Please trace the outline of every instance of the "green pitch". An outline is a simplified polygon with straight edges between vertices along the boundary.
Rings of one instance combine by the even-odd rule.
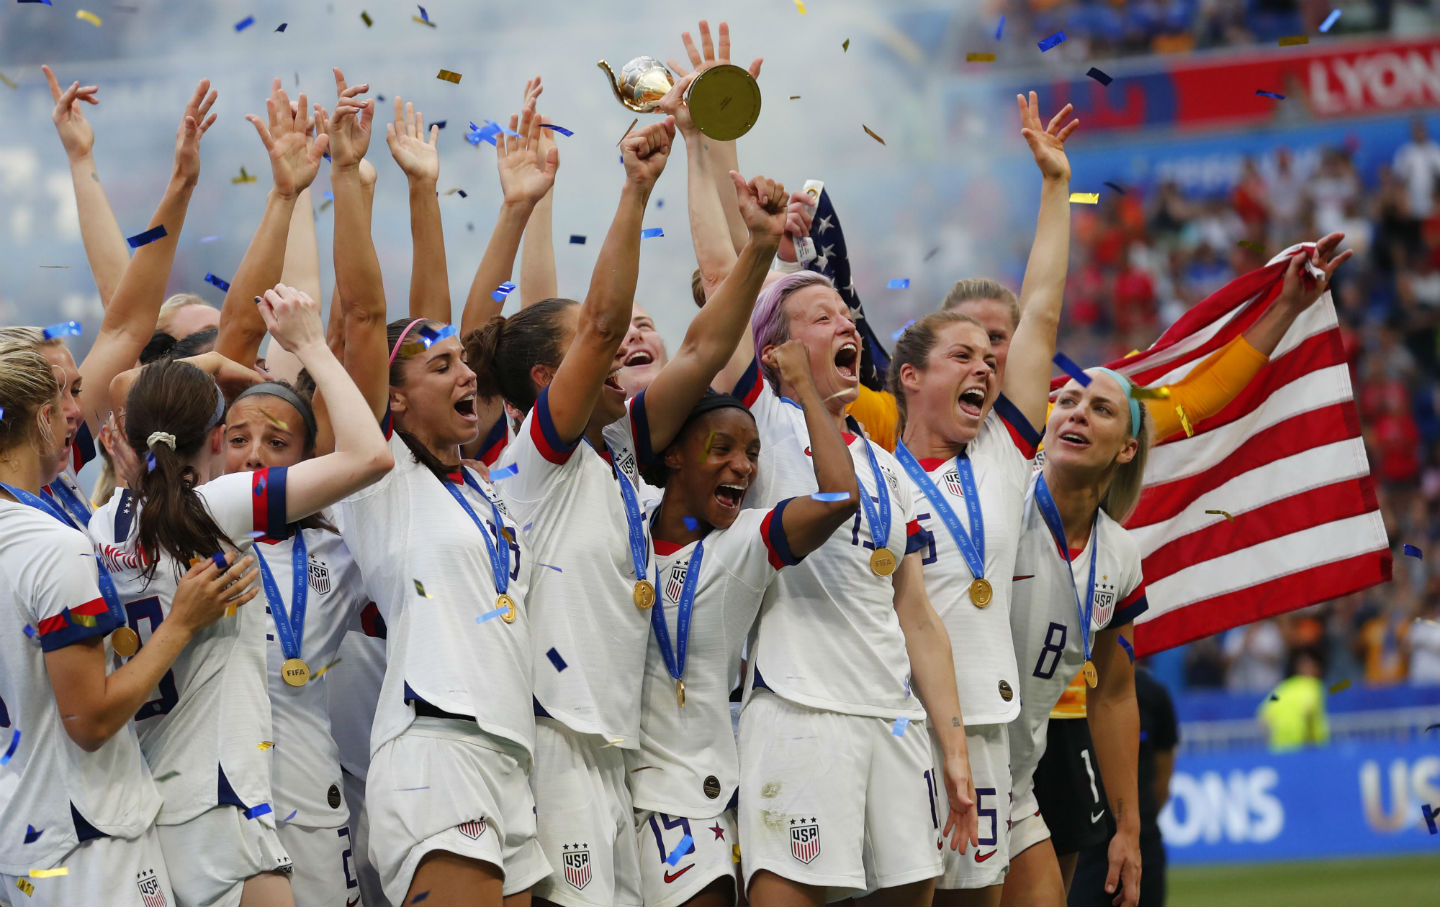
[[[1301,905],[1305,907],[1350,907],[1367,904],[1400,907],[1427,907],[1440,904],[1440,840],[1434,854],[1403,857],[1223,866],[1172,868],[1168,874],[1168,906],[1175,907],[1263,907],[1270,905]]]

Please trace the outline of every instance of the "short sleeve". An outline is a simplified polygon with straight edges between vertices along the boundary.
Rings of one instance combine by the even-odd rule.
[[[1022,412],[1002,393],[997,398],[992,409],[1000,418],[1014,447],[1020,452],[1026,461],[1034,459],[1043,439],[1043,432],[1030,424]]]
[[[537,501],[544,497],[568,466],[581,440],[566,444],[559,439],[549,415],[548,388],[542,391],[535,405],[523,421],[515,438],[506,447],[498,466],[492,468],[490,478],[506,501]]]
[[[799,563],[801,559],[792,552],[783,524],[783,513],[793,499],[787,498],[778,504],[763,517],[759,530],[766,553],[769,566],[776,570]]]
[[[1137,566],[1129,579],[1130,585],[1129,591],[1124,593],[1116,607],[1109,626],[1118,627],[1133,622],[1149,608],[1143,576]]]
[[[22,601],[28,602],[35,622],[36,636],[43,650],[47,652],[105,635],[118,627],[120,623],[110,613],[98,586],[98,565],[87,539],[78,532],[67,531],[52,540],[47,534],[44,555],[37,557],[21,575],[29,580],[32,588],[22,591]]]
[[[197,490],[222,533],[231,540],[238,540],[259,531],[272,540],[288,537],[286,494],[287,468],[273,467],[249,473],[233,473],[216,479],[202,486]]]

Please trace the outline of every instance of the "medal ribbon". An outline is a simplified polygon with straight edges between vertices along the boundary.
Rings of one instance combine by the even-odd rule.
[[[878,502],[878,514],[876,506],[861,483],[858,495],[873,542],[875,551],[887,547],[890,530],[891,507],[888,488],[869,440],[861,436],[860,440],[863,444],[870,464],[872,476],[875,480]]]
[[[475,525],[485,544],[492,568],[495,588],[498,594],[506,594],[510,580],[509,557],[509,543],[497,538],[492,540],[491,536],[461,492],[452,482],[441,480],[443,485]],[[462,466],[461,470],[465,482],[491,505],[496,534],[500,534],[504,528],[503,518],[496,503],[482,490],[470,471]]]
[[[58,503],[62,512],[73,527],[85,532],[92,512],[86,502],[74,493],[62,479],[58,478],[47,487],[51,495],[59,498]]]
[[[636,490],[629,477],[618,465],[619,459],[607,441],[606,446],[611,458],[612,468],[618,480],[625,508],[634,575],[637,582],[643,582],[647,577],[649,543],[646,536],[645,523],[639,507]]]
[[[677,608],[677,625],[676,638],[673,649],[667,628],[662,599],[652,611],[652,624],[663,659],[672,678],[680,681],[684,672],[687,654],[690,623],[703,554],[703,539],[697,543],[689,562]],[[659,588],[659,568],[657,564],[655,574],[655,585]]]
[[[261,544],[255,544],[252,549],[258,562],[266,595],[271,607],[278,639],[286,659],[300,659],[308,594],[308,557],[303,531],[297,528],[293,533],[292,550],[292,603],[288,611],[273,574],[261,552]]]
[[[97,583],[110,615],[118,627],[125,626],[127,622],[125,614],[112,578],[103,561],[96,556],[95,560],[98,570]],[[74,524],[55,501],[0,482],[0,487],[11,494],[17,501],[47,514],[69,527],[76,528]]]
[[[955,459],[973,533],[967,533],[947,500],[915,457],[902,442],[897,442],[896,455],[906,472],[925,495],[946,527],[975,579],[983,579],[985,558],[984,522],[971,462],[963,451]]]
[[[1034,497],[1046,524],[1061,551],[1064,555],[1081,622],[1081,633],[1085,660],[1089,661],[1091,657],[1091,623],[1094,602],[1096,569],[1099,559],[1098,510],[1092,526],[1092,547],[1087,596],[1083,604],[1075,581],[1068,543],[1060,514],[1046,483],[1043,472],[1037,478]]]

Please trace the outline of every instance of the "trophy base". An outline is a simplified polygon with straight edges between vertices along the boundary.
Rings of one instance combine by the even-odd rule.
[[[695,79],[688,91],[687,102],[693,122],[704,135],[718,141],[730,141],[745,135],[757,121],[762,101],[758,84],[745,68],[729,64],[722,64],[708,69]]]

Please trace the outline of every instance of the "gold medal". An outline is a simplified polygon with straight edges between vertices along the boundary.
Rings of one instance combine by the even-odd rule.
[[[282,664],[282,677],[287,684],[296,687],[304,686],[310,679],[310,670],[307,663],[303,659],[297,658],[290,658]]]
[[[989,581],[981,577],[974,579],[970,585],[970,595],[973,603],[976,607],[984,609],[993,599],[993,589]]]
[[[1082,670],[1087,686],[1092,689],[1096,687],[1098,683],[1098,673],[1092,661],[1087,659],[1083,666]]]
[[[680,707],[684,707],[685,703],[685,687],[683,679],[676,679],[676,692],[677,702]]]
[[[140,646],[139,635],[130,627],[121,627],[113,632],[110,637],[113,649],[117,655],[128,658],[135,655]]]
[[[635,583],[633,594],[634,603],[638,609],[645,610],[651,608],[655,600],[655,589],[650,581],[642,579]]]
[[[506,608],[506,613],[500,616],[503,621],[507,623],[513,623],[517,615],[517,609],[514,600],[507,594],[501,593],[496,600],[496,608]]]
[[[872,552],[870,559],[870,568],[876,575],[884,577],[892,574],[896,568],[896,559],[892,552],[886,548],[878,548]]]

